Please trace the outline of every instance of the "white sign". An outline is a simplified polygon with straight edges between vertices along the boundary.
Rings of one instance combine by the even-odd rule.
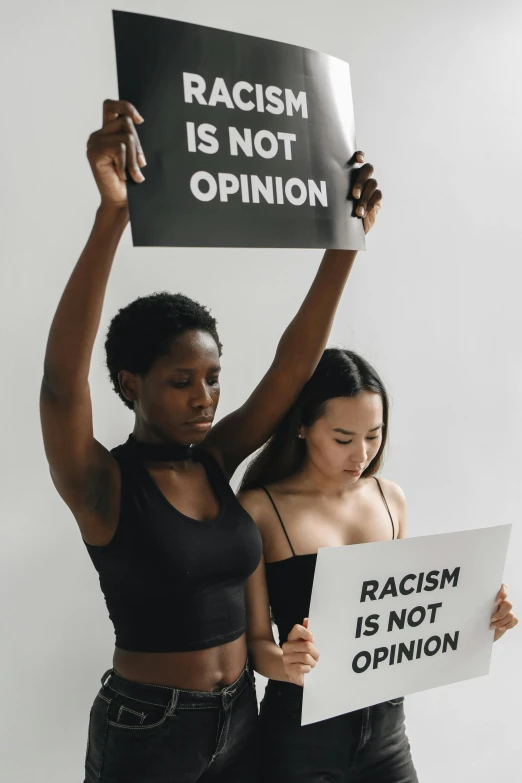
[[[316,667],[305,678],[302,715],[302,726],[412,693],[488,674],[494,633],[489,627],[496,595],[501,586],[511,524],[483,529],[367,544],[319,549],[309,616],[309,625],[321,657]]]

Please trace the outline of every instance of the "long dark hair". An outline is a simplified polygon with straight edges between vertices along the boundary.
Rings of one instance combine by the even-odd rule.
[[[387,438],[388,427],[389,401],[385,387],[374,368],[363,358],[352,351],[341,349],[326,349],[323,354],[313,375],[303,388],[298,399],[282,420],[271,438],[249,463],[240,486],[241,492],[278,482],[298,472],[304,463],[306,455],[306,440],[297,438],[299,425],[310,426],[324,414],[328,400],[340,397],[354,397],[364,391],[376,393],[381,396],[383,408],[383,418],[382,441],[377,454],[362,474],[362,478],[373,475],[379,470]]]

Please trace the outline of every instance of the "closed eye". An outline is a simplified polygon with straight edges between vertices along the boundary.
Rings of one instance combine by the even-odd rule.
[[[342,445],[347,445],[353,442],[351,441],[353,440],[344,441],[337,439],[335,439],[336,442]],[[373,440],[378,439],[379,436],[371,436],[367,437],[367,440]]]

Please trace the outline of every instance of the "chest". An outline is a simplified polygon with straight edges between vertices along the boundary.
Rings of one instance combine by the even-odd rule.
[[[180,514],[202,524],[213,521],[220,514],[223,499],[211,485],[205,470],[201,464],[194,464],[190,469],[181,473],[168,468],[154,469],[146,468],[151,481],[157,491],[156,495],[161,495],[167,504]]]
[[[136,481],[126,486],[124,512],[122,523],[127,532],[128,566],[135,578],[153,585],[160,582],[164,588],[194,590],[202,586],[246,578],[257,566],[262,550],[257,526],[239,504],[229,486],[214,487],[198,470],[189,476],[169,476],[169,471],[161,470],[156,473],[143,469]]]
[[[289,539],[296,554],[304,554],[315,553],[321,547],[338,546],[373,542],[392,539],[394,532],[390,515],[377,489],[376,492],[365,491],[351,497],[307,499],[299,496],[280,497],[277,504]],[[279,521],[276,516],[270,523],[271,534],[265,542],[265,553],[268,560],[278,560],[291,554],[290,546]],[[392,517],[394,509],[390,506]],[[396,536],[397,526],[394,520]]]

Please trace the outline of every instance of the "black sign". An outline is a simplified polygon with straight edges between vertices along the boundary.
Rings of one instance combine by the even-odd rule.
[[[120,98],[133,102],[146,121],[137,129],[146,155],[145,182],[138,184],[127,181],[133,241],[137,246],[190,246],[332,248],[365,249],[362,222],[353,215],[353,204],[348,195],[355,141],[349,66],[338,59],[306,49],[259,38],[151,16],[113,11]]]

